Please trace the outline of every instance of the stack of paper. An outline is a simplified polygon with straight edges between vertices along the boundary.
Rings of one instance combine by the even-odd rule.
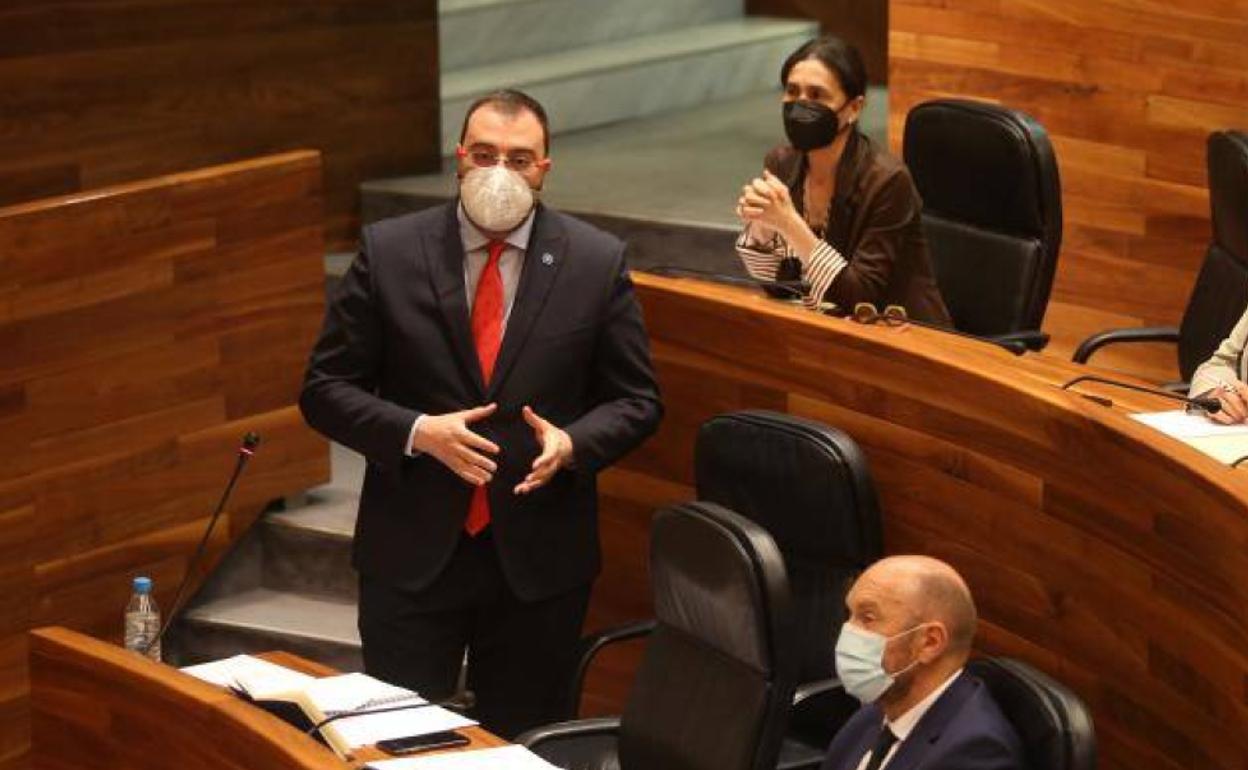
[[[1188,414],[1181,410],[1135,414],[1131,417],[1226,464],[1230,464],[1241,458],[1248,456],[1248,425],[1222,425],[1201,414]]]
[[[557,770],[556,766],[547,762],[523,747],[513,746],[443,753],[422,757],[408,757],[370,762],[367,767],[376,770]]]

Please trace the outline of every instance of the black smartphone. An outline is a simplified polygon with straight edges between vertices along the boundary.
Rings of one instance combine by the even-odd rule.
[[[399,755],[415,753],[430,750],[463,746],[469,744],[469,739],[453,731],[443,731],[422,735],[417,735],[380,741],[376,744],[377,748],[390,755]]]

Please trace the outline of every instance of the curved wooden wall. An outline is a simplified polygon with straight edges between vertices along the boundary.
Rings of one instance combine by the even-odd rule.
[[[0,664],[0,767],[24,767],[29,743],[26,633],[30,627],[58,624],[117,641],[133,574],[149,573],[167,605],[234,464],[234,449],[246,430],[260,431],[264,441],[216,531],[209,555],[218,555],[268,501],[329,479],[328,444],[304,425],[295,405],[304,362],[321,320],[324,298],[321,169],[317,153],[298,152],[0,210],[0,429]]]
[[[889,28],[890,138],[899,149],[905,115],[914,104],[935,97],[955,96],[997,101],[1029,112],[1046,126],[1053,138],[1061,171],[1066,225],[1057,278],[1045,328],[1054,335],[1053,351],[1069,353],[1086,335],[1112,326],[1177,325],[1210,237],[1204,140],[1211,131],[1248,126],[1248,6],[1234,0],[1187,0],[1171,3],[1148,0],[891,0]],[[1163,379],[1178,379],[1174,347],[1131,345],[1098,354],[1097,360]]]
[[[691,496],[692,450],[698,425],[714,413],[743,408],[767,408],[807,416],[844,429],[864,447],[884,507],[886,552],[923,552],[949,560],[969,579],[982,614],[978,650],[1022,658],[1071,685],[1093,708],[1105,768],[1244,768],[1248,754],[1248,469],[1232,470],[1127,418],[1122,408],[1169,409],[1173,402],[1100,389],[1118,405],[1110,410],[1055,386],[1084,369],[1057,359],[1031,355],[1019,359],[988,345],[914,327],[892,329],[821,317],[737,289],[635,274],[667,407],[667,415],[658,435],[604,480],[604,531],[608,538],[607,569],[594,600],[597,618],[637,616],[636,575],[644,575],[644,536],[653,506]],[[608,691],[624,665],[617,660],[595,671],[597,693]],[[606,706],[589,699],[587,711]]]

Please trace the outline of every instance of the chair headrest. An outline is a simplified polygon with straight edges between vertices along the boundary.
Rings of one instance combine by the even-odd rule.
[[[1225,131],[1210,134],[1207,144],[1208,177],[1215,242],[1228,254],[1248,266],[1248,134],[1241,131]]]
[[[834,567],[861,570],[879,558],[882,550],[878,502],[865,455],[848,434],[820,423],[779,413],[758,410],[729,413],[713,417],[700,427],[695,448],[695,473],[698,498],[722,505],[765,527],[785,554],[794,555]]]
[[[789,588],[782,557],[771,537],[760,526],[718,505],[698,502],[663,508],[655,516],[651,535],[650,564],[656,619],[660,625],[675,628],[735,660],[765,674],[774,673],[779,647],[784,641],[789,610]]]
[[[1089,770],[1095,766],[1096,742],[1091,717],[1084,703],[1068,688],[1025,663],[1009,658],[981,658],[970,661],[966,667],[967,672],[981,679],[1021,740],[1032,770]]]
[[[1045,128],[1023,112],[991,104],[964,100],[944,99],[920,103],[908,113],[904,133],[903,155],[928,212],[1005,233],[1039,238],[1056,253],[1061,234],[1060,184],[1055,156]]]

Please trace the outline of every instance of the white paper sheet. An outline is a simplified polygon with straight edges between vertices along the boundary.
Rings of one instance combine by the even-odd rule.
[[[1177,439],[1193,438],[1211,436],[1231,436],[1235,435],[1248,436],[1248,425],[1241,424],[1233,425],[1222,425],[1201,414],[1188,414],[1181,410],[1132,414],[1132,418]]]
[[[310,676],[250,655],[237,655],[226,659],[182,668],[181,671],[209,683],[225,687],[243,685],[254,698],[263,698],[275,693],[302,690],[315,680]]]
[[[368,767],[377,770],[557,770],[556,766],[547,762],[521,746],[507,746],[502,747],[465,751],[448,752],[422,757],[407,757],[369,762]]]
[[[1132,414],[1132,418],[1192,447],[1223,463],[1230,464],[1241,458],[1248,457],[1248,425],[1221,425],[1200,414],[1186,414],[1182,409],[1162,412]]]

